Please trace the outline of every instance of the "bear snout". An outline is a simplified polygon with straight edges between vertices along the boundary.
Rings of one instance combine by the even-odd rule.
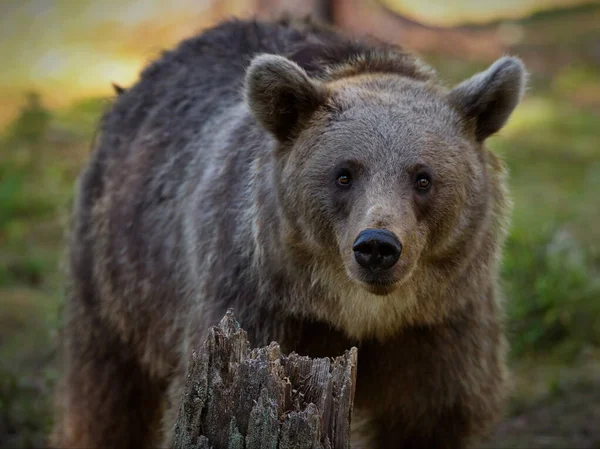
[[[354,252],[356,262],[364,268],[374,272],[379,272],[393,267],[399,259],[402,251],[402,244],[393,232],[383,229],[364,229],[358,236],[354,242],[352,248]]]

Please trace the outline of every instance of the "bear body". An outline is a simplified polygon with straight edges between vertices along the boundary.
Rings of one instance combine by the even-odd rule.
[[[483,146],[486,138],[501,128],[523,94],[524,70],[518,59],[502,58],[488,69],[450,90],[440,86],[432,70],[395,46],[369,40],[352,40],[334,30],[308,23],[229,21],[184,42],[145,69],[138,83],[121,93],[102,121],[94,153],[79,182],[70,247],[70,288],[66,311],[63,392],[53,442],[62,447],[155,447],[170,441],[191,349],[199,348],[207,331],[231,307],[255,347],[277,340],[284,350],[314,356],[336,356],[355,344],[359,349],[356,400],[356,442],[370,448],[463,447],[486,431],[500,413],[505,386],[502,310],[497,291],[498,264],[509,210],[502,163]]]

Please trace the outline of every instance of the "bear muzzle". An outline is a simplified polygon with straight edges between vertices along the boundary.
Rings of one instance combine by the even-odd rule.
[[[362,267],[373,273],[378,273],[392,268],[398,261],[402,252],[402,245],[394,233],[384,229],[364,229],[358,236],[353,244],[353,249],[356,262]]]

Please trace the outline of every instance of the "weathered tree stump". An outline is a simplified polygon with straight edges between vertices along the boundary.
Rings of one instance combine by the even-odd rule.
[[[314,359],[294,353],[283,355],[278,344],[274,342],[264,348],[251,349],[246,334],[229,310],[219,324],[211,329],[200,353],[192,352],[186,383],[175,430],[174,449],[338,449],[350,447],[350,426],[356,381],[357,349],[353,347],[340,357]]]

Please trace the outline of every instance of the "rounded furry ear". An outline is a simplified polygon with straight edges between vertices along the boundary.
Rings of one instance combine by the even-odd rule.
[[[300,66],[285,57],[271,54],[264,54],[255,57],[247,70],[245,80],[245,97],[251,111],[257,120],[269,131],[282,141],[291,138],[300,127],[325,100],[326,96],[325,88],[318,81],[312,80]]]
[[[495,62],[486,70],[477,74],[455,87],[449,94],[450,101],[468,117],[475,120],[475,129],[477,140],[482,141],[502,128],[521,99],[524,93],[527,79],[527,72],[520,59],[513,57],[502,57]]]

